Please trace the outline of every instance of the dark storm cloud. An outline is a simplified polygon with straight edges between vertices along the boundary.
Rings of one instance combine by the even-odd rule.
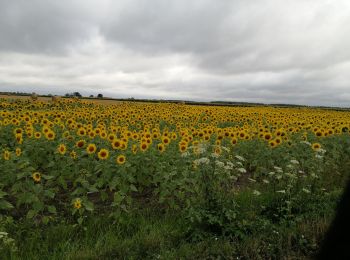
[[[230,100],[273,103],[290,103],[350,106],[349,84],[350,56],[350,2],[345,0],[299,0],[291,1],[269,0],[254,1],[250,0],[213,0],[175,1],[155,0],[151,1],[141,0],[113,1],[109,0],[43,1],[0,0],[0,90],[18,90],[63,94],[70,91],[79,91],[85,95],[103,93],[110,96],[121,97],[173,98],[199,100]]]

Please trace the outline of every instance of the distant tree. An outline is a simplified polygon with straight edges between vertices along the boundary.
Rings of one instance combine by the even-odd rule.
[[[80,98],[83,96],[78,92],[74,92],[73,95],[75,97],[79,97]]]
[[[91,95],[88,97],[92,98],[95,96]]]
[[[97,97],[99,98],[103,98],[103,94],[98,94]]]

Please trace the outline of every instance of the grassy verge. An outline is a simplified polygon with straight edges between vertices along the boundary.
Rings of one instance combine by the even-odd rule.
[[[46,226],[33,227],[30,221],[14,222],[2,220],[2,230],[8,231],[8,237],[14,239],[14,243],[2,243],[1,254],[5,259],[302,259],[311,257],[317,250],[332,217],[341,189],[337,189],[326,196],[304,198],[302,210],[292,219],[282,217],[276,220],[275,212],[267,210],[263,205],[273,205],[273,198],[269,192],[257,197],[252,197],[251,193],[243,191],[237,195],[236,201],[240,208],[241,215],[237,216],[231,232],[221,233],[206,231],[189,224],[188,220],[179,212],[171,211],[166,212],[150,207],[139,207],[128,213],[123,213],[113,222],[108,216],[103,214],[91,216],[81,226],[67,222],[50,224]]]

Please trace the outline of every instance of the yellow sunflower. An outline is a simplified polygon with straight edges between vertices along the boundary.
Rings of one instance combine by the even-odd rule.
[[[22,152],[21,148],[16,148],[15,153],[16,151],[16,156],[20,156]]]
[[[64,155],[66,153],[67,149],[65,145],[64,144],[60,144],[57,149],[58,152],[62,155]]]
[[[4,161],[5,160],[10,160],[10,155],[11,155],[10,151],[6,150],[5,150],[3,154]]]
[[[92,154],[96,152],[97,149],[95,144],[89,144],[86,149],[86,150],[88,154]]]
[[[312,149],[315,151],[317,151],[321,149],[321,144],[319,143],[313,143],[312,145]]]
[[[80,209],[82,206],[82,202],[80,198],[76,198],[78,199],[75,199],[73,203],[73,207],[76,209]]]
[[[104,160],[108,159],[109,155],[109,151],[107,149],[103,149],[103,147],[98,153],[98,157],[100,160]]]
[[[41,178],[41,174],[38,172],[34,172],[32,175],[33,180],[38,183],[39,181],[40,183]]]
[[[84,141],[86,140],[80,140],[76,142],[75,146],[78,148],[83,148],[84,147],[86,142]]]
[[[165,149],[165,145],[163,143],[159,143],[157,146],[158,151],[162,153],[162,151],[163,153]]]
[[[116,159],[116,163],[120,165],[124,164],[126,162],[126,158],[125,155],[119,155]]]
[[[45,133],[45,137],[49,140],[54,140],[55,138],[55,133],[52,131],[47,131],[49,132]]]

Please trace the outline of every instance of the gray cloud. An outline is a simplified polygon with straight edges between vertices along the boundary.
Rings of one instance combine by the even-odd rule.
[[[63,94],[70,91],[79,91],[85,95],[101,93],[111,96],[120,97],[177,98],[197,100],[230,100],[275,103],[295,103],[317,105],[333,105],[350,106],[349,85],[350,51],[348,47],[350,43],[350,3],[345,0],[306,0],[284,1],[273,0],[251,1],[206,0],[188,1],[142,0],[114,1],[108,0],[48,1],[0,0],[0,90],[35,91],[45,93]]]
[[[71,1],[57,1],[47,0],[49,1],[35,0],[31,1],[21,0],[10,1],[6,0],[0,0],[0,30],[1,34],[0,41],[0,49],[6,51],[10,51],[30,53],[39,53],[62,54],[66,47],[70,45],[84,40],[92,33],[96,26],[93,13],[88,9],[75,4],[71,4]]]

